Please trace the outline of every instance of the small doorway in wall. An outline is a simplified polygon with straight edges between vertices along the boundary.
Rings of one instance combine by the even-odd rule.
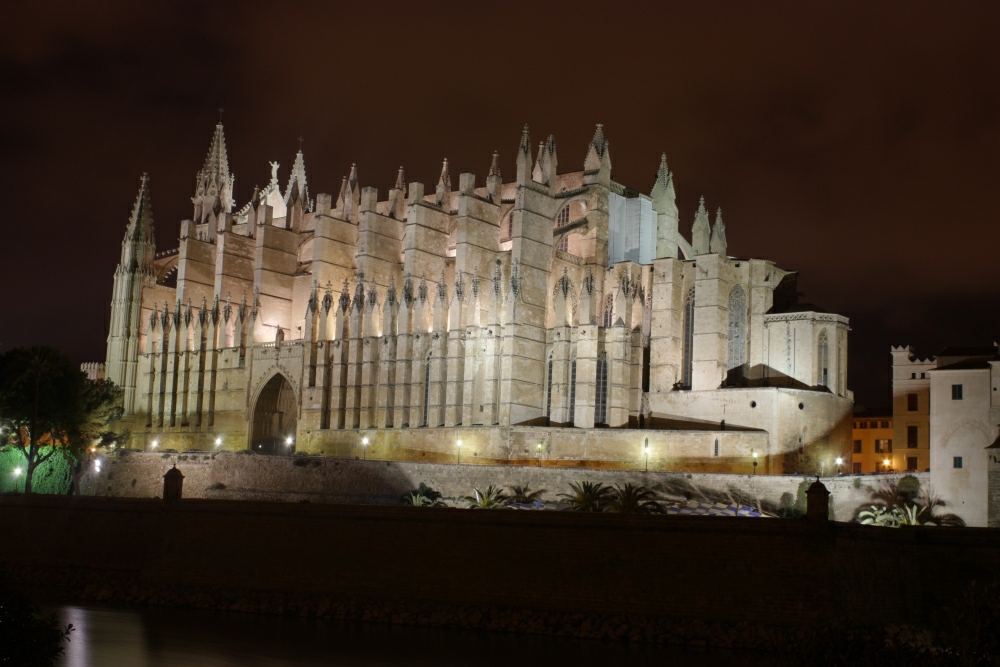
[[[285,376],[279,373],[271,378],[262,389],[254,406],[250,444],[252,451],[259,454],[279,454],[288,455],[295,452],[295,440],[297,421],[297,401],[293,388]]]

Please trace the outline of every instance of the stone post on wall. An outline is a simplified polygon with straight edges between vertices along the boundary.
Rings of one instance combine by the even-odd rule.
[[[163,487],[163,500],[165,504],[171,504],[180,500],[182,496],[182,488],[184,476],[174,465],[163,477],[164,482]]]
[[[807,504],[806,517],[811,520],[818,521],[827,521],[829,518],[829,499],[830,493],[826,487],[819,481],[818,475],[816,480],[807,490]]]

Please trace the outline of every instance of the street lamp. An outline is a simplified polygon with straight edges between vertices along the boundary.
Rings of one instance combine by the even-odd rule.
[[[542,448],[542,444],[540,441],[536,446],[536,455],[538,462],[539,467],[541,467],[540,458],[541,460]]]
[[[757,459],[758,455],[757,451],[756,450],[752,450],[752,454],[753,460],[752,464],[753,466],[753,475],[755,476],[758,463]]]
[[[13,471],[13,476],[16,478],[20,477],[20,476],[22,472],[22,468],[20,467],[15,467]]]
[[[158,445],[158,440],[154,440],[151,445],[151,449],[156,449]]]
[[[457,440],[457,463],[460,464],[460,458],[461,452],[462,442],[461,440]]]
[[[222,438],[221,437],[217,437],[215,440],[215,446],[217,447],[221,446],[222,442]]]
[[[363,460],[366,460],[366,449],[369,443],[369,441],[368,437],[364,437],[362,440],[363,454]]]
[[[290,447],[292,445],[293,441],[293,440],[292,436],[287,436],[285,442],[286,447]]]
[[[837,466],[838,474],[838,476],[842,474],[841,472],[841,468],[843,461],[842,457],[837,457],[835,461]]]
[[[883,473],[888,473],[889,469],[890,462],[888,458],[883,459]]]
[[[648,461],[650,448],[649,447],[648,437],[646,437],[644,445],[645,461],[645,472],[648,472]]]

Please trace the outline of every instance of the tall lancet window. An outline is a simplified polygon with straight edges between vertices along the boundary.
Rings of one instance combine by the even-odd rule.
[[[428,354],[425,361],[424,381],[423,402],[423,426],[429,426],[429,394],[431,375],[431,354]]]
[[[556,228],[563,227],[569,223],[569,218],[570,208],[568,204],[558,212],[556,223]],[[568,234],[564,234],[557,244],[557,250],[564,252],[568,252]]]
[[[829,387],[829,346],[827,333],[825,329],[819,334],[817,354],[819,376],[818,381],[819,386]]]
[[[690,388],[692,384],[693,368],[693,347],[694,325],[695,301],[695,289],[693,286],[689,291],[686,298],[684,310],[684,332],[681,385],[686,388]]]
[[[550,353],[547,364],[547,379],[546,402],[546,418],[551,419],[552,390],[553,372],[553,353]]]
[[[728,331],[728,368],[730,372],[730,378],[742,379],[746,355],[746,316],[747,304],[745,292],[741,286],[737,285],[731,290],[729,300]]]
[[[608,382],[608,360],[606,351],[601,351],[598,356],[596,378],[595,413],[595,425],[603,424],[607,424],[607,404]]]
[[[571,425],[575,423],[575,408],[576,392],[577,370],[577,361],[574,355],[571,364],[570,389],[569,392],[569,418],[568,420]]]

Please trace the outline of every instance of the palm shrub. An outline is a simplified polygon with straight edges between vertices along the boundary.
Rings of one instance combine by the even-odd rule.
[[[653,513],[661,513],[665,510],[653,491],[643,486],[636,486],[627,482],[623,487],[616,485],[611,494],[610,499],[604,507],[605,512],[646,514]]]
[[[490,510],[501,509],[508,509],[505,497],[502,492],[502,488],[490,485],[485,491],[481,492],[474,487],[474,496],[466,496],[463,500],[467,502],[470,509],[486,509]]]
[[[435,505],[441,499],[441,493],[421,482],[417,489],[411,491],[401,497],[402,502],[407,505],[419,507]]]
[[[612,487],[599,483],[583,481],[576,483],[570,483],[571,493],[559,495],[568,505],[569,511],[578,511],[601,512],[610,503],[613,492]]]
[[[511,494],[507,497],[508,503],[515,504],[529,504],[539,500],[541,495],[545,492],[545,489],[531,491],[526,483],[525,485],[516,485],[511,487]]]

